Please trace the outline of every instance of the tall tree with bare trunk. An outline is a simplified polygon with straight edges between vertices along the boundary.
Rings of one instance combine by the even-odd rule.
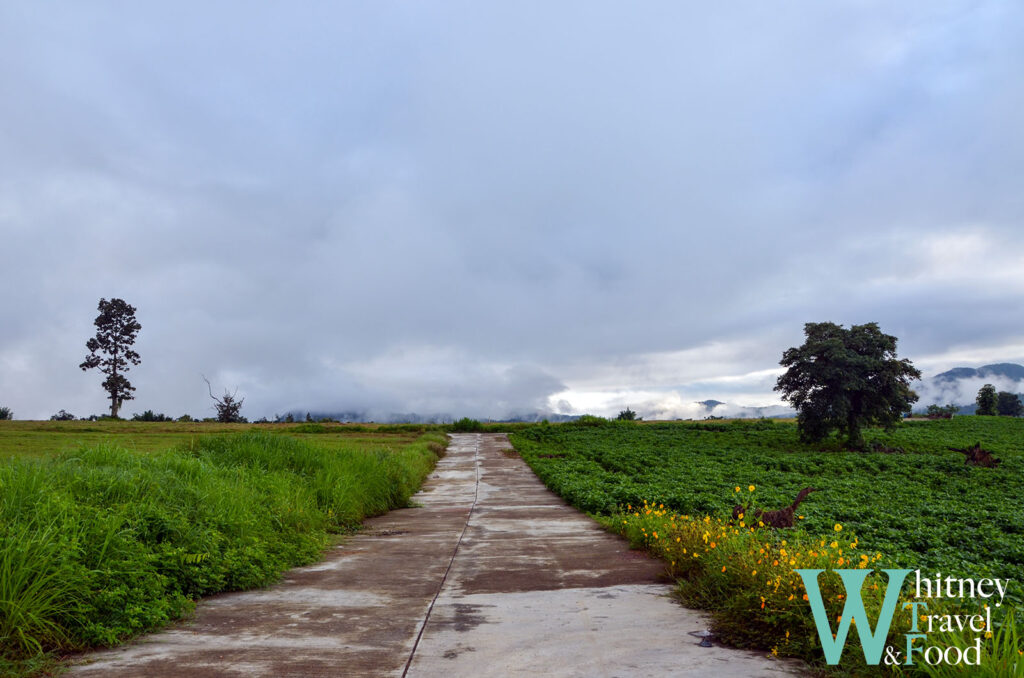
[[[135,316],[136,309],[122,299],[113,298],[109,301],[102,297],[98,305],[99,314],[94,322],[97,329],[95,337],[88,339],[86,346],[90,353],[79,367],[84,371],[97,367],[106,377],[102,384],[111,402],[110,416],[116,418],[123,401],[134,399],[132,393],[136,390],[124,375],[132,365],[140,364],[140,355],[131,348],[141,327]]]

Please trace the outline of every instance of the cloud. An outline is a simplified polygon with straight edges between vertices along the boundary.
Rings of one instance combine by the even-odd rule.
[[[986,384],[994,385],[997,391],[1004,391],[1015,394],[1024,392],[1024,380],[1014,380],[1009,378],[992,376],[984,378],[972,378],[949,381],[924,380],[911,385],[920,398],[914,408],[922,410],[932,404],[945,405],[951,404],[962,405],[969,405],[974,404],[980,388]]]
[[[964,2],[802,4],[785,13],[756,2],[714,6],[525,3],[503,6],[476,3],[270,6],[178,4],[172,9],[113,3],[45,10],[30,2],[9,2],[0,12],[0,288],[6,292],[0,335],[0,400],[23,416],[47,416],[61,407],[88,413],[104,408],[98,379],[77,369],[99,297],[121,296],[140,309],[138,399],[125,407],[199,413],[210,406],[199,372],[245,396],[249,416],[341,406],[384,411],[512,411],[619,406],[618,395],[648,394],[651,412],[681,413],[707,397],[748,405],[777,405],[770,374],[786,347],[800,344],[805,321],[879,322],[911,359],[967,350],[1005,360],[1001,347],[1020,345],[1022,221],[1019,181],[1024,135],[1016,121],[1024,102],[1017,72],[1024,54],[1024,8]]]

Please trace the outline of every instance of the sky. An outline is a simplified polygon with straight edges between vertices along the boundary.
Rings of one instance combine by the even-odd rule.
[[[611,415],[628,406],[650,419],[703,416],[697,401],[714,398],[735,407],[782,406],[774,387],[783,350],[801,343],[806,322],[877,323],[927,377],[954,366],[1024,361],[1024,40],[1024,4],[1011,1],[551,2],[50,2],[6,0],[0,7],[0,400],[20,418],[46,418],[61,408],[80,416],[108,409],[100,373],[80,370],[100,298],[122,298],[137,308],[141,363],[127,374],[137,391],[121,415],[144,411],[213,416],[204,374],[219,393],[236,390],[249,419],[295,411],[500,417],[533,412]]]

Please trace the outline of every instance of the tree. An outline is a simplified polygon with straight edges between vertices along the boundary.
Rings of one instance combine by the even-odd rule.
[[[940,406],[937,404],[932,404],[927,407],[926,414],[929,418],[951,418],[958,413],[960,407],[952,403],[945,406]]]
[[[898,359],[896,355],[896,337],[882,333],[876,322],[852,326],[848,329],[831,322],[805,324],[806,341],[802,346],[785,350],[780,365],[789,369],[778,379],[776,387],[798,412],[798,425],[802,440],[809,442],[819,441],[835,430],[846,436],[848,446],[857,449],[865,447],[861,430],[864,425],[879,424],[891,429],[919,398],[909,387],[910,382],[922,376],[908,359]]]
[[[132,393],[136,390],[124,376],[130,365],[137,365],[141,362],[139,354],[131,349],[141,328],[135,317],[135,308],[121,299],[113,298],[109,302],[102,297],[97,307],[100,312],[94,322],[97,329],[96,336],[88,340],[86,345],[90,353],[79,367],[84,371],[97,367],[106,377],[102,385],[109,395],[111,403],[111,418],[117,418],[119,409],[124,401],[134,399]]]
[[[51,416],[50,419],[52,421],[74,421],[76,416],[71,413],[67,412],[62,408],[59,412]]]
[[[247,420],[239,414],[245,398],[237,399],[237,390],[233,393],[228,393],[226,389],[224,396],[219,398],[212,395],[212,387],[208,379],[203,376],[203,380],[207,382],[209,395],[215,402],[214,408],[217,412],[217,421],[223,423],[243,423]]]
[[[1017,394],[1002,391],[997,394],[997,411],[1000,416],[1009,416],[1016,417],[1024,415],[1024,405]]]
[[[0,407],[0,420],[13,420],[13,411],[9,407],[3,406],[5,407]]]
[[[616,418],[617,420],[628,421],[641,421],[643,418],[638,417],[636,412],[631,410],[628,406],[625,410],[619,412]]]
[[[979,391],[976,398],[977,408],[976,415],[984,415],[993,416],[997,415],[998,396],[995,387],[991,384],[985,384]]]

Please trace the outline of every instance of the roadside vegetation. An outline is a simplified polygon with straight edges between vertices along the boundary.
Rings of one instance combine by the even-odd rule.
[[[31,444],[83,432],[63,422],[64,430],[33,431],[6,421],[0,431],[0,449],[20,433],[26,454],[10,455],[0,463],[0,675],[38,672],[54,654],[90,647],[111,645],[181,617],[192,609],[194,599],[217,592],[261,587],[272,583],[288,568],[316,561],[334,534],[352,530],[366,517],[404,506],[444,451],[445,437],[441,432],[354,432],[329,436],[275,433],[261,429],[196,437],[166,424],[150,424],[158,441],[175,446],[141,454],[137,445],[123,446],[110,427],[140,427],[141,423],[103,422],[107,442],[81,445],[52,456],[38,453]],[[137,428],[127,429],[142,441],[147,437]]]
[[[1014,662],[1024,671],[1016,628],[1004,611],[1022,609],[1020,574],[1024,566],[1024,451],[1020,446],[1024,424],[1019,418],[957,417],[952,419],[901,423],[892,430],[864,429],[864,451],[852,451],[834,438],[815,443],[803,442],[796,425],[768,420],[645,424],[586,418],[574,424],[535,427],[512,435],[514,447],[550,488],[632,542],[665,559],[686,603],[712,610],[716,634],[725,641],[822,664],[822,649],[797,568],[906,568],[959,577],[996,577],[1014,580],[1005,604],[995,615],[998,629],[985,663]],[[761,526],[755,511],[788,508],[806,487],[815,487],[793,511],[794,528],[774,530]],[[966,465],[964,455],[948,448],[968,448],[977,443],[1003,461],[996,469]],[[826,575],[821,578],[826,608],[834,623],[843,605],[838,577]],[[858,640],[851,640],[843,657],[844,671],[864,671]],[[897,616],[890,633],[896,647],[905,646],[906,615]],[[882,600],[880,587],[864,596],[869,613],[876,616]]]

